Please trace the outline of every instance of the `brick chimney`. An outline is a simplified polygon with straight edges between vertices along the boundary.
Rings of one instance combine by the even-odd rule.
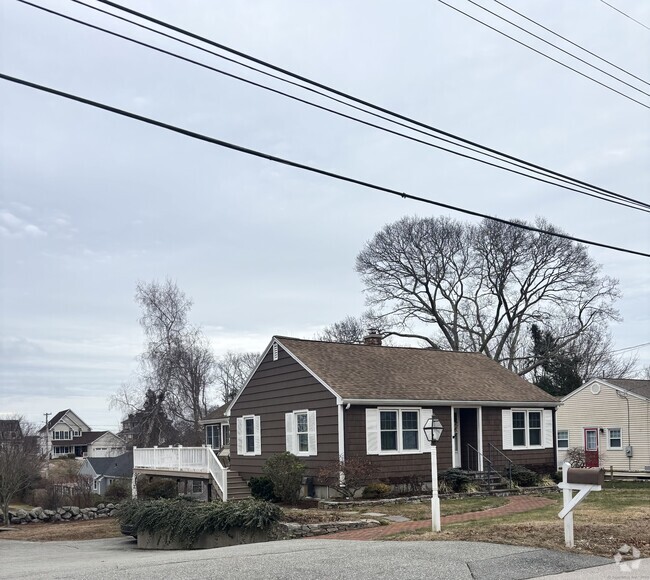
[[[364,338],[364,344],[374,346],[382,346],[382,337],[378,329],[374,328],[369,328],[368,333]]]

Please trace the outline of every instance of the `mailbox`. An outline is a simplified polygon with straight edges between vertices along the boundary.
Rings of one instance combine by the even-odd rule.
[[[605,479],[605,468],[569,468],[567,474],[567,482],[572,483],[603,486]]]

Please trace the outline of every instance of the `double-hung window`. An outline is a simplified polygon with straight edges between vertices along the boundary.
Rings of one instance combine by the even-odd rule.
[[[317,455],[317,440],[316,411],[304,410],[285,413],[286,450],[298,456],[308,456]]]
[[[220,449],[222,445],[221,438],[221,425],[217,424],[218,425],[206,425],[206,445],[213,449]]]
[[[261,455],[261,432],[260,417],[252,415],[237,418],[237,455]]]
[[[503,449],[532,448],[553,448],[553,411],[549,410],[523,409],[503,409],[502,414],[502,427]],[[557,431],[558,447],[562,447],[561,441],[566,441],[568,447],[568,431]]]
[[[567,449],[569,446],[569,430],[557,430],[557,445],[558,449]]]
[[[608,449],[622,449],[622,437],[620,428],[608,428]]]
[[[420,429],[431,413],[431,409],[383,409],[367,408],[366,413],[366,430],[367,454],[386,454],[417,453],[425,451],[422,443]]]

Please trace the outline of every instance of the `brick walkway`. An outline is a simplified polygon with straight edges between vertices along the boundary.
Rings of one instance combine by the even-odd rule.
[[[502,506],[481,511],[441,517],[441,525],[494,517],[529,511],[549,505],[553,500],[547,498],[524,496],[512,496],[508,498],[508,503]],[[305,539],[358,540],[374,540],[401,532],[406,532],[426,528],[431,529],[431,520],[421,520],[397,523],[392,523],[388,525],[357,530],[352,530],[320,536],[311,536]]]

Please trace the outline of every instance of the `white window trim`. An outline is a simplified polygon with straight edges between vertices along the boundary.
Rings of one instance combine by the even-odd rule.
[[[556,442],[557,448],[558,450],[563,449],[568,449],[570,446],[570,430],[568,429],[557,429],[556,434]],[[566,447],[560,447],[559,443],[560,439],[559,436],[560,432],[566,432],[567,436],[566,439],[562,438],[563,442],[565,439],[567,443]]]
[[[237,454],[243,456],[250,456],[261,455],[261,421],[259,415],[248,415],[237,418]],[[251,419],[253,420],[254,430],[253,434],[254,438],[254,448],[253,452],[247,451],[246,440],[246,420]]]
[[[607,427],[607,443],[606,450],[624,450],[623,439],[623,429],[620,427]],[[620,435],[619,437],[621,444],[617,447],[613,447],[609,444],[611,439],[610,432],[613,430],[619,430]]]
[[[419,454],[430,451],[430,446],[427,441],[423,441],[424,435],[422,430],[424,413],[426,410],[419,407],[377,407],[377,427],[376,431],[377,443],[377,455],[396,455]],[[383,411],[388,411],[397,412],[397,450],[381,450],[381,443],[380,413]],[[402,412],[417,412],[418,426],[417,430],[418,436],[418,448],[403,450]]]
[[[537,450],[548,449],[553,447],[556,440],[556,433],[553,432],[553,411],[547,409],[535,408],[512,408],[502,410],[502,426],[503,446],[504,450],[527,450],[525,449]],[[521,412],[525,414],[525,445],[514,445],[514,430],[512,418],[512,413]],[[541,424],[540,426],[541,430],[540,445],[529,445],[529,421],[528,417],[530,412],[540,413]]]
[[[300,410],[295,410],[285,414],[286,450],[299,457],[317,456],[317,433],[316,410],[302,409]],[[299,446],[297,428],[297,416],[301,414],[307,414],[308,429],[307,431],[308,439],[308,451],[299,451]]]

